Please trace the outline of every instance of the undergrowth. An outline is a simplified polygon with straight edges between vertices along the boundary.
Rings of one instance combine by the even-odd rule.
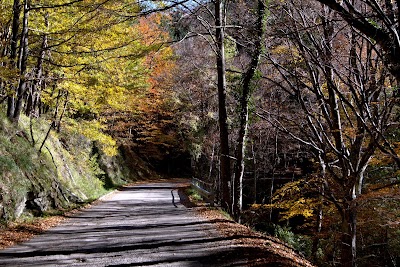
[[[73,207],[77,203],[83,203],[96,199],[105,194],[115,187],[131,181],[135,176],[130,174],[128,170],[122,166],[123,162],[119,156],[108,156],[92,141],[77,132],[68,132],[64,129],[58,133],[52,129],[47,137],[51,123],[43,119],[30,119],[25,116],[21,116],[19,125],[11,124],[3,113],[0,113],[0,222],[6,223],[22,216],[26,217],[57,213],[57,210],[63,210]]]

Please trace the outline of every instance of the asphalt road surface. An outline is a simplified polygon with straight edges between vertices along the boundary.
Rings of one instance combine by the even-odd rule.
[[[178,266],[182,267],[207,266],[247,266],[240,247],[232,246],[232,240],[220,236],[215,229],[215,223],[194,215],[193,211],[181,205],[175,183],[151,183],[124,188],[118,192],[111,195],[107,199],[77,215],[70,218],[61,224],[22,244],[0,251],[0,266]]]

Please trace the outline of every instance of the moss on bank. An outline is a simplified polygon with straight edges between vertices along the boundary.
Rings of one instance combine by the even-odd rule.
[[[48,211],[68,208],[76,204],[96,199],[111,189],[147,176],[152,175],[145,163],[139,159],[133,159],[132,152],[129,158],[118,155],[111,157],[104,154],[94,142],[79,134],[63,131],[59,133],[51,131],[49,137],[45,139],[50,124],[44,120],[31,121],[26,117],[22,117],[18,126],[9,122],[4,114],[0,114],[0,221],[4,223],[14,220],[24,214],[39,216]],[[42,142],[46,139],[41,150]]]

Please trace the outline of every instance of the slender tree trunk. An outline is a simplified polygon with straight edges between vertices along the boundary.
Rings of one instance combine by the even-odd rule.
[[[14,0],[13,7],[13,12],[12,31],[11,35],[10,54],[10,63],[11,67],[16,68],[17,66],[17,59],[18,41],[20,22],[21,7],[20,2],[19,0]],[[15,106],[15,95],[13,91],[15,90],[14,86],[12,84],[11,87],[11,92],[7,100],[7,118],[12,119],[14,114]]]
[[[254,142],[251,147],[252,152],[253,166],[254,173],[253,176],[253,189],[254,193],[253,198],[253,203],[256,204],[257,204],[257,182],[258,178],[257,163],[256,157],[254,149]]]
[[[15,108],[13,116],[13,121],[18,123],[20,115],[22,110],[22,106],[27,85],[26,76],[27,63],[28,55],[28,34],[29,30],[28,26],[29,16],[29,0],[24,0],[24,12],[22,32],[21,34],[19,64],[20,72],[21,78],[20,76],[19,86],[18,86],[16,99]]]
[[[7,102],[7,117],[10,119],[12,119],[14,113],[15,105],[15,99],[14,95],[10,95],[9,97],[8,95]]]
[[[230,212],[231,201],[229,185],[230,179],[230,167],[229,136],[227,119],[226,98],[226,77],[224,43],[224,21],[222,0],[215,0],[215,22],[216,30],[217,52],[217,57],[216,61],[217,65],[217,77],[218,97],[219,117],[220,139],[220,168],[221,190],[221,204],[222,208]]]
[[[25,111],[26,115],[28,116],[36,109],[42,82],[43,67],[43,63],[46,52],[47,46],[47,34],[42,35],[42,41],[41,48],[38,59],[37,60],[36,68],[35,79],[32,84],[31,89],[27,98],[26,110]],[[47,28],[49,26],[48,21],[48,12],[45,16],[45,24]]]
[[[59,120],[58,125],[57,124],[57,119],[59,111],[61,98],[62,98],[62,94],[61,91],[59,91],[56,100],[56,107],[54,112],[53,119],[45,136],[45,137],[42,142],[38,151],[39,155],[40,154],[50,134],[50,133],[53,128],[59,127],[63,115],[65,110],[68,99],[67,96],[69,95],[66,95],[66,101],[65,99],[63,110]]]
[[[64,116],[65,112],[66,111],[69,100],[69,95],[68,91],[66,92],[65,93],[65,99],[62,111],[59,118],[56,126],[55,126],[57,130],[58,134],[60,132],[61,128],[61,123]]]
[[[214,162],[215,146],[215,142],[213,142],[212,151],[212,152],[210,160],[209,172],[207,181],[211,181],[212,177],[212,174]]]
[[[338,100],[339,99],[336,91],[333,76],[333,67],[332,63],[333,59],[333,44],[334,26],[330,19],[332,11],[325,7],[323,8],[324,13],[321,18],[324,36],[324,42],[322,62],[323,62],[324,76],[326,80],[327,90],[327,97],[326,102],[329,112],[324,113],[325,120],[329,123],[329,128],[332,133],[335,150],[344,155],[345,153],[345,143],[343,138],[342,121]],[[343,189],[348,195],[343,200],[341,211],[342,221],[341,232],[341,266],[346,267],[352,267],[356,266],[356,209],[352,207],[357,195],[352,193],[352,188],[348,185],[354,181],[352,177],[349,177],[349,166],[346,158],[342,156],[338,156],[338,166],[340,166],[341,172],[341,177],[343,177]]]
[[[274,153],[272,169],[271,170],[272,174],[270,188],[269,203],[272,204],[272,199],[274,191],[275,175],[275,171],[277,166],[278,160],[278,132],[279,131],[275,130],[274,147]],[[272,222],[272,209],[270,209],[269,216],[269,221]]]
[[[240,125],[237,142],[236,153],[236,161],[234,178],[233,203],[233,211],[235,219],[239,222],[241,213],[243,206],[243,179],[245,167],[245,162],[246,140],[248,128],[249,112],[249,103],[253,87],[252,83],[257,69],[262,51],[262,38],[264,34],[264,26],[265,6],[263,1],[259,0],[257,10],[257,23],[256,27],[257,33],[257,37],[255,43],[255,50],[251,56],[252,58],[248,69],[243,77],[242,90],[242,94],[240,102]]]
[[[312,248],[312,255],[314,262],[316,262],[319,242],[319,235],[322,229],[323,213],[323,205],[322,200],[323,202],[325,188],[323,183],[321,183],[319,187],[320,187],[319,191],[320,191],[319,201],[321,202],[318,206],[317,215],[317,219],[315,228],[316,234],[313,241]],[[324,180],[326,179],[326,165],[324,160],[321,155],[322,154],[319,154],[319,158],[321,169],[321,179]]]

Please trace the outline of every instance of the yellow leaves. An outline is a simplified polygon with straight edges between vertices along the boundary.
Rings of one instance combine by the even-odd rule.
[[[0,27],[9,23],[11,15],[12,9],[12,2],[9,0],[1,0],[0,5]]]
[[[29,44],[30,51],[32,51],[28,68],[32,70],[36,63],[39,52],[43,51],[42,47],[44,36],[48,40],[42,67],[46,82],[46,87],[40,94],[41,100],[52,113],[56,107],[60,111],[67,100],[63,121],[66,119],[68,127],[104,145],[106,152],[110,154],[115,153],[115,140],[104,134],[101,120],[93,120],[106,112],[125,113],[130,119],[135,111],[152,111],[152,116],[165,106],[170,93],[166,90],[173,80],[172,73],[175,67],[172,49],[165,45],[169,40],[169,34],[161,25],[171,19],[164,14],[154,14],[145,18],[133,19],[133,13],[140,11],[140,6],[135,2],[123,0],[110,1],[84,0],[53,8],[31,9]],[[0,10],[0,28],[11,20],[12,1],[3,1]],[[0,65],[0,80],[18,80],[18,72]],[[162,142],[171,143],[173,138],[159,129],[153,129],[152,133]],[[32,7],[49,6],[66,3],[61,0],[49,1],[32,1]],[[9,65],[6,58],[1,60],[5,66]],[[129,20],[124,15],[132,16]],[[65,118],[69,116],[77,120]]]
[[[288,220],[297,216],[302,216],[305,218],[311,218],[315,215],[315,211],[317,211],[322,203],[317,191],[319,182],[319,177],[314,177],[307,180],[303,179],[287,183],[281,188],[277,190],[272,198],[271,204],[254,204],[251,206],[251,210],[261,212],[275,209],[279,209],[281,217],[280,220]]]
[[[62,81],[59,85],[62,89],[69,92],[70,107],[76,112],[85,111],[97,114],[110,108],[117,110],[127,110],[132,111],[139,106],[137,102],[144,97],[149,87],[158,93],[155,88],[160,87],[161,81],[167,77],[171,80],[171,70],[173,69],[172,50],[162,45],[168,40],[168,34],[158,26],[169,17],[159,14],[155,14],[133,23],[121,18],[119,14],[138,10],[137,4],[128,3],[124,1],[116,1],[99,3],[95,0],[87,0],[78,5],[72,5],[55,10],[50,9],[49,20],[50,29],[48,30],[49,40],[57,40],[56,45],[52,52],[52,61],[66,67],[59,67],[60,77]],[[44,26],[43,16],[38,16],[36,24]],[[50,46],[55,44],[49,42]],[[159,99],[163,98],[160,94]]]
[[[313,211],[316,210],[317,206],[319,203],[313,199],[305,199],[303,196],[295,201],[291,201],[282,203],[280,206],[280,208],[287,210],[281,213],[283,216],[281,220],[287,220],[293,217],[300,215],[305,217],[306,218],[312,217],[313,215]]]
[[[100,121],[96,120],[87,121],[83,120],[77,121],[69,119],[71,120],[67,120],[67,127],[73,132],[81,134],[94,141],[97,141],[105,154],[109,156],[113,156],[117,154],[117,145],[115,140],[110,136],[103,133],[102,131],[104,127]]]
[[[382,151],[376,151],[374,155],[370,160],[369,165],[373,167],[391,165],[394,161],[392,156],[391,158],[391,156],[381,152]],[[399,149],[398,142],[393,142],[395,150],[396,151],[398,155],[400,155],[400,151]]]
[[[290,47],[289,47],[285,45],[278,45],[272,49],[271,52],[272,53],[283,58],[286,58],[288,64],[297,64],[302,62],[304,60],[303,59],[298,50],[296,49],[298,48]]]
[[[294,217],[298,216],[302,216],[306,218],[310,218],[310,217],[314,216],[314,212],[319,207],[320,203],[317,199],[313,198],[307,198],[301,197],[297,199],[290,199],[280,202],[276,202],[272,204],[255,204],[251,205],[250,209],[254,211],[258,211],[276,209],[282,210],[280,212],[281,217],[280,219],[281,221],[288,220]]]
[[[352,139],[356,137],[358,129],[354,127],[345,127],[343,130],[343,134],[350,139]]]
[[[271,52],[273,53],[280,54],[287,54],[289,49],[287,46],[281,45],[276,46],[274,49],[273,48]]]
[[[19,73],[18,69],[12,68],[7,67],[6,63],[4,67],[0,65],[0,80],[5,80],[14,84],[18,82],[19,77]],[[0,62],[1,62],[5,63],[9,60],[5,58],[0,58]]]
[[[275,203],[275,201],[280,201],[280,200],[285,198],[289,195],[292,195],[297,194],[301,192],[301,186],[300,188],[301,183],[305,183],[304,182],[303,180],[300,180],[296,181],[287,183],[280,189],[275,193],[272,199]]]

